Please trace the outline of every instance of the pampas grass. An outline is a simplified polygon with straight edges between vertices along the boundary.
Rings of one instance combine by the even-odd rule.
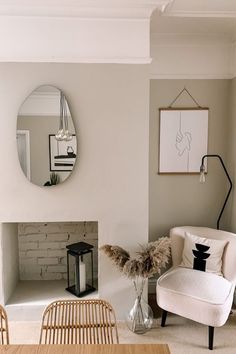
[[[104,251],[107,256],[112,259],[113,263],[117,266],[118,266],[119,270],[122,271],[126,262],[130,259],[130,254],[122,248],[118,246],[114,245],[116,246],[107,245],[107,244],[100,248],[100,250]]]
[[[160,274],[162,268],[163,268],[167,265],[170,255],[170,239],[167,237],[161,237],[157,241],[151,242],[144,246],[141,246],[141,251],[137,252],[137,257],[131,258],[129,253],[125,250],[119,246],[105,245],[100,248],[112,261],[124,275],[131,279],[138,277],[148,278],[156,274]]]

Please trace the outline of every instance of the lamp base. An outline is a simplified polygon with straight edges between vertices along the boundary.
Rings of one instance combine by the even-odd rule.
[[[94,287],[87,284],[86,285],[86,290],[85,290],[81,292],[76,292],[75,285],[68,287],[64,290],[66,290],[74,295],[78,297],[83,297],[95,291],[96,291],[96,287],[95,289]]]

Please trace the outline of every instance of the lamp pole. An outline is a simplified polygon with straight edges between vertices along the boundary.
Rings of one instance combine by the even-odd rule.
[[[200,168],[200,172],[203,173],[205,172],[204,159],[207,158],[218,158],[220,161],[226,175],[230,185],[230,187],[228,191],[227,195],[221,210],[217,221],[217,229],[219,229],[219,223],[224,210],[230,194],[232,187],[232,182],[227,170],[226,169],[225,165],[221,157],[222,156],[220,156],[216,154],[210,154],[208,155],[204,155],[202,158],[201,166]]]

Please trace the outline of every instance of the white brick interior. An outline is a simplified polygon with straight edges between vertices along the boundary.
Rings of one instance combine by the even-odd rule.
[[[67,279],[67,251],[66,246],[74,243],[83,241],[94,246],[93,252],[94,274],[94,278],[97,279],[98,275],[98,222],[64,222],[62,223],[18,223],[18,230],[19,256],[19,274],[20,280],[56,280]]]

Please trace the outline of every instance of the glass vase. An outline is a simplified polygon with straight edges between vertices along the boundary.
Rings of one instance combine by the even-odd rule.
[[[136,294],[136,298],[133,306],[129,312],[126,318],[126,322],[129,329],[133,332],[137,334],[143,334],[147,332],[147,331],[151,329],[153,322],[153,312],[151,308],[148,304],[143,298],[143,292],[145,285],[147,279],[143,279],[139,280],[136,280],[132,283],[134,283],[134,287]]]

